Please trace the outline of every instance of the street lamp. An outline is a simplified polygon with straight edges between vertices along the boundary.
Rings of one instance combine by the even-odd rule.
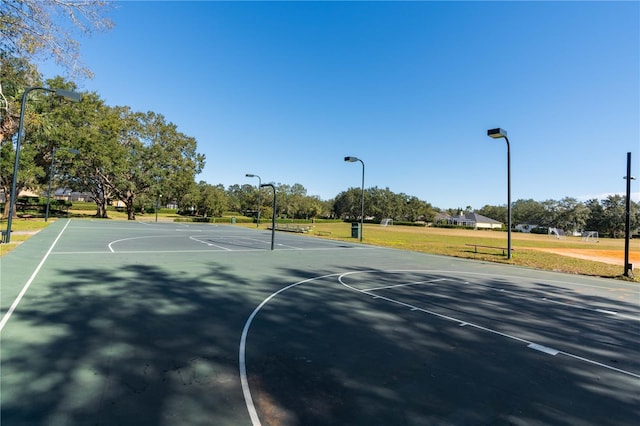
[[[260,188],[265,187],[271,187],[273,192],[273,203],[272,226],[271,249],[273,252],[274,248],[275,233],[276,225],[276,219],[277,201],[277,197],[276,190],[274,185],[270,183],[267,184],[262,184],[261,183]]]
[[[262,188],[261,180],[260,176],[253,174],[246,174],[245,176],[250,178],[257,177],[259,181],[258,192],[258,200],[257,221],[257,227],[259,227],[260,221],[261,200],[261,186]]]
[[[504,129],[498,128],[487,130],[487,136],[495,139],[504,138],[506,142],[507,146],[507,192],[508,192],[507,196],[508,232],[508,242],[507,253],[508,259],[511,259],[512,255],[511,242],[511,190],[510,167],[510,146],[509,141],[507,137],[507,133]]]
[[[631,176],[631,152],[627,152],[627,173],[624,179],[626,179],[626,190],[625,213],[625,242],[624,265],[624,276],[629,277],[629,271],[633,268],[629,261],[630,230],[630,206],[631,184],[631,180],[635,180],[635,177]]]
[[[359,237],[360,242],[362,242],[363,227],[364,219],[364,184],[365,170],[365,166],[364,162],[360,159],[356,157],[349,156],[344,157],[344,161],[349,162],[355,162],[359,161],[362,165],[362,175],[361,198],[361,217]]]
[[[19,164],[20,147],[23,136],[25,108],[28,94],[32,91],[36,90],[40,90],[53,93],[57,96],[67,99],[73,102],[79,102],[81,99],[81,94],[72,91],[61,89],[54,89],[42,87],[28,87],[24,92],[22,98],[18,132],[16,144],[15,158],[13,176],[11,187],[10,196],[9,214],[7,224],[5,242],[10,243],[13,212],[15,204],[17,179]]]
[[[48,185],[47,197],[47,201],[45,215],[45,222],[49,221],[48,220],[50,207],[51,189],[52,183],[54,172],[53,174],[54,168],[54,161],[55,153],[60,149],[66,150],[70,153],[77,155],[81,153],[79,150],[71,148],[55,148],[55,146],[52,150],[51,159],[50,169],[50,173]]]

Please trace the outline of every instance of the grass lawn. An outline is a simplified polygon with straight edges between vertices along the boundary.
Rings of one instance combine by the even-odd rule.
[[[629,280],[640,282],[638,274],[632,279],[623,276],[624,239],[601,238],[597,241],[584,242],[580,237],[569,237],[558,239],[544,235],[512,233],[512,241],[513,255],[511,260],[507,259],[502,250],[479,248],[477,254],[474,248],[465,244],[474,244],[507,248],[507,233],[487,230],[467,230],[447,228],[396,226],[383,227],[376,224],[364,224],[363,243],[412,251],[516,265],[538,269]],[[351,223],[316,223],[310,235],[337,240],[351,241]],[[620,260],[619,265],[577,258],[552,252],[549,250],[566,251],[614,251]],[[640,241],[632,239],[630,252],[640,253]],[[640,262],[635,263],[640,267]]]

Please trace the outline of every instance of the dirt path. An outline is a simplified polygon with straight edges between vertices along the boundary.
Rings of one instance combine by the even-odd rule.
[[[588,260],[623,266],[624,264],[624,250],[609,250],[587,249],[555,248],[526,247],[525,249],[542,251],[566,256]],[[629,256],[629,262],[640,267],[640,253],[635,251],[630,251]]]

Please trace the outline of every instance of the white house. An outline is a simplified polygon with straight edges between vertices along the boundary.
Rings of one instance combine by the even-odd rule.
[[[441,213],[436,214],[436,222],[441,221],[445,221],[449,224],[468,227],[473,227],[477,229],[500,229],[503,227],[503,223],[476,213],[466,213],[454,216]]]

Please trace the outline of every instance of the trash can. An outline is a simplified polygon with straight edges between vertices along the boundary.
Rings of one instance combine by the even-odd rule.
[[[236,224],[236,217],[232,217],[231,219],[231,223],[234,224]]]
[[[361,235],[361,224],[359,223],[352,223],[351,233],[351,237],[353,238],[357,238],[359,239]]]

